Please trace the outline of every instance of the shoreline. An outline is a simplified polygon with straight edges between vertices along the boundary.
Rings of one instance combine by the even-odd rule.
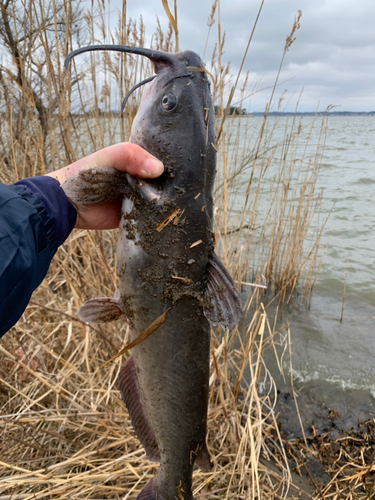
[[[285,386],[279,391],[275,410],[278,415],[277,419],[292,475],[291,494],[296,496],[287,496],[291,499],[331,498],[344,499],[375,499],[375,399],[368,391],[354,389],[339,391],[334,386],[324,386],[311,382],[303,385],[297,385],[294,389],[298,407],[297,412],[292,387]],[[300,423],[305,427],[303,433]],[[272,470],[273,465],[269,465]]]

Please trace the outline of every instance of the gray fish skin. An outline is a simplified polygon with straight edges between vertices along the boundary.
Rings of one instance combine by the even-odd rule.
[[[145,182],[112,169],[96,168],[81,172],[62,185],[68,197],[78,203],[102,203],[123,193],[117,255],[119,288],[113,298],[101,297],[87,301],[79,311],[80,317],[89,322],[105,323],[126,315],[132,341],[157,318],[168,310],[165,322],[148,338],[132,349],[132,355],[121,369],[118,380],[120,390],[136,433],[150,460],[161,462],[157,474],[138,495],[137,500],[192,500],[192,476],[194,463],[208,471],[211,465],[206,445],[207,412],[209,384],[210,324],[233,328],[242,316],[241,300],[233,281],[213,251],[213,204],[212,195],[216,164],[214,141],[214,111],[206,73],[190,70],[203,68],[201,58],[191,51],[169,54],[147,49],[116,46],[93,46],[79,49],[67,57],[67,63],[75,55],[88,50],[118,50],[140,54],[150,58],[155,63],[156,77],[145,89],[131,132],[130,140],[144,148],[164,163],[165,171],[159,178]],[[172,212],[178,216],[160,230],[161,224]]]
[[[152,184],[162,195],[156,203],[146,203],[140,193],[134,193],[129,197],[124,197],[118,249],[119,290],[122,304],[131,326],[132,340],[171,305],[165,323],[153,334],[132,351],[144,412],[155,436],[160,454],[160,467],[156,479],[158,498],[168,500],[178,498],[178,490],[184,499],[192,499],[191,486],[195,454],[205,446],[209,377],[210,326],[203,312],[203,296],[206,284],[206,273],[209,257],[213,249],[212,230],[212,196],[215,168],[214,131],[214,115],[208,80],[204,72],[170,80],[175,76],[189,73],[185,67],[202,65],[200,58],[191,51],[175,55],[182,64],[177,66],[177,74],[171,74],[171,69],[167,66],[146,89],[132,128],[130,141],[138,144],[163,161],[166,172]],[[154,229],[175,207],[185,211],[177,225],[170,223],[160,233]],[[165,112],[160,103],[166,94],[176,95],[178,103],[174,110]],[[191,249],[190,245],[200,240],[200,244]],[[187,278],[187,283],[172,277]]]

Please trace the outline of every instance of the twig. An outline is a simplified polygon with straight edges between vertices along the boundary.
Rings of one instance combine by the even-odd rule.
[[[109,360],[102,365],[101,368],[105,367],[107,365],[125,353],[129,350],[145,340],[149,336],[157,330],[165,321],[167,312],[171,309],[169,308],[152,323],[135,339],[129,343],[114,356]]]

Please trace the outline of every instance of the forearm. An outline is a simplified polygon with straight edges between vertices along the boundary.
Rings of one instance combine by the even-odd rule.
[[[75,224],[77,214],[75,208],[68,200],[57,181],[48,176],[25,179],[9,186],[0,184],[0,337],[10,329],[17,321],[26,307],[32,293],[41,282],[45,276],[52,258],[58,248],[68,236]]]
[[[60,185],[83,169],[97,167],[104,168],[109,167],[141,178],[156,178],[164,171],[162,163],[139,146],[129,143],[120,143],[103,149],[65,167],[45,176],[25,179],[10,186],[0,184],[0,337],[15,324],[26,307],[32,293],[45,277],[52,257],[74,227],[93,229],[110,229],[117,228],[119,223],[120,198],[101,205],[71,205]]]

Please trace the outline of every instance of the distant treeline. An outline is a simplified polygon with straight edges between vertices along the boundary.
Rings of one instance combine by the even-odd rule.
[[[117,109],[113,109],[109,111],[104,111],[98,107],[96,110],[83,111],[70,113],[72,117],[91,117],[95,116],[108,117],[120,116],[121,112]],[[313,112],[275,112],[268,112],[268,116],[324,116],[327,114],[325,111]],[[240,116],[257,117],[264,116],[264,112],[256,112],[248,113],[245,108],[230,107],[227,114],[230,115]],[[329,115],[334,116],[375,116],[375,111],[363,112],[337,111],[329,111]],[[220,115],[220,110],[219,106],[215,106],[215,115]],[[128,112],[126,109],[123,114],[126,116]],[[0,117],[2,114],[0,111]],[[134,110],[135,115],[136,110]]]
[[[279,115],[286,116],[324,116],[328,113],[326,111],[312,112],[279,112],[275,111],[273,112],[269,112],[267,116],[281,116]],[[336,111],[329,111],[329,116],[375,116],[375,111],[364,112]],[[264,116],[264,112],[253,112],[246,116]]]
[[[113,109],[108,111],[104,111],[100,108],[96,108],[98,109],[93,109],[85,111],[85,110],[77,112],[71,112],[71,116],[75,117],[86,116],[94,116],[109,117],[118,116],[122,113],[117,109]],[[230,107],[227,114],[229,115],[244,116],[250,116],[245,108]],[[220,107],[215,105],[215,115],[220,115]],[[126,108],[123,114],[125,115],[129,112]],[[135,114],[136,110],[135,108],[133,114]],[[262,115],[262,113],[259,114]]]
[[[244,116],[248,115],[247,109],[246,108],[242,108],[231,106],[228,111],[227,114],[229,115]],[[215,115],[219,115],[221,113],[221,109],[220,106],[215,105],[214,107],[215,111]]]

